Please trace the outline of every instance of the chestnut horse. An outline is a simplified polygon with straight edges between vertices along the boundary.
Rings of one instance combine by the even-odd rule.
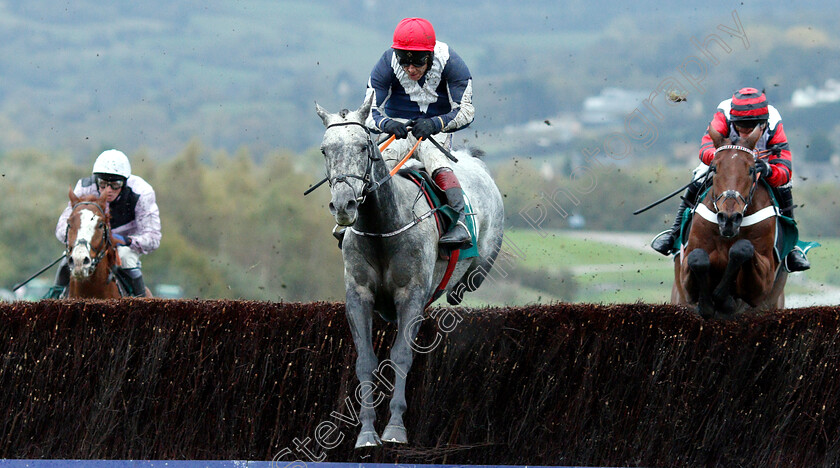
[[[72,210],[67,222],[66,251],[68,266],[71,272],[67,298],[120,298],[121,294],[114,272],[118,259],[115,243],[111,236],[110,223],[110,216],[106,211],[106,196],[85,195],[79,198],[71,189],[69,194]]]
[[[698,313],[705,318],[711,318],[717,313],[724,317],[748,310],[780,309],[784,307],[784,290],[787,274],[779,258],[774,255],[778,213],[766,184],[760,182],[755,168],[756,154],[754,150],[756,142],[761,135],[761,127],[757,126],[751,134],[735,145],[712,128],[708,129],[717,150],[709,168],[712,184],[705,199],[695,207],[687,242],[675,258],[675,280],[672,290],[672,304],[696,304]]]

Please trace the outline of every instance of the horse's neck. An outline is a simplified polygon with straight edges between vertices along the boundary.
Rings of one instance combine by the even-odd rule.
[[[366,201],[359,206],[359,217],[354,227],[365,232],[388,232],[398,229],[407,223],[406,218],[414,201],[402,195],[397,179],[403,177],[396,174],[393,178],[368,195]],[[374,181],[382,181],[388,176],[389,170],[382,159],[374,161],[373,170]]]
[[[772,198],[769,191],[769,187],[763,183],[759,182],[754,192],[752,201],[745,212],[745,215],[749,215],[754,213],[773,204]]]

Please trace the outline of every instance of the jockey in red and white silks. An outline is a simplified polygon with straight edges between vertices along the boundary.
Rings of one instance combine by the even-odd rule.
[[[763,131],[754,148],[758,154],[766,155],[756,161],[756,169],[772,188],[778,202],[781,214],[793,219],[792,178],[793,169],[791,153],[780,114],[776,108],[768,103],[764,91],[748,87],[739,90],[733,94],[732,98],[722,101],[701,140],[699,155],[701,163],[694,171],[694,182],[687,189],[672,227],[656,236],[651,243],[651,247],[666,256],[675,251],[674,241],[679,231],[683,214],[689,206],[693,205],[702,185],[702,181],[715,154],[715,148],[708,130],[713,129],[736,144],[738,139],[745,137],[759,125]],[[786,267],[791,272],[808,270],[811,266],[804,253],[797,248],[788,254],[785,260]]]

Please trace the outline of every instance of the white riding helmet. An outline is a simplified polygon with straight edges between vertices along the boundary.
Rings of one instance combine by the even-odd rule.
[[[127,157],[122,151],[111,149],[103,152],[98,156],[94,164],[92,172],[95,174],[110,174],[120,176],[127,179],[131,174],[131,168],[130,163]]]

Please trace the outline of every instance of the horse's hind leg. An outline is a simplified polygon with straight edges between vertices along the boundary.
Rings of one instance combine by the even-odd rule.
[[[692,296],[697,297],[697,312],[705,319],[711,318],[714,314],[714,308],[709,290],[709,272],[711,264],[709,256],[707,252],[701,249],[694,249],[687,255],[686,260],[690,273],[685,289]]]
[[[713,293],[713,299],[715,303],[719,305],[722,312],[727,315],[732,315],[736,310],[736,302],[733,296],[732,291],[737,275],[744,263],[753,258],[755,250],[753,245],[749,240],[741,239],[736,242],[730,247],[728,263],[720,281]]]
[[[357,353],[357,358],[355,366],[356,374],[360,384],[356,395],[362,397],[359,419],[361,423],[361,428],[355,444],[355,449],[381,445],[381,441],[375,430],[374,424],[376,404],[373,400],[374,391],[373,372],[377,364],[377,359],[373,349],[372,338],[372,315],[373,309],[372,298],[362,298],[356,286],[347,288],[346,303],[346,315]]]
[[[390,419],[382,434],[381,441],[393,443],[407,443],[407,432],[403,420],[403,415],[407,408],[406,395],[406,380],[413,361],[413,354],[417,333],[422,322],[425,301],[423,295],[418,292],[426,290],[418,287],[408,300],[396,302],[399,313],[398,332],[390,352],[390,364],[394,373],[393,394],[390,404]],[[384,384],[390,388],[383,376],[379,375]],[[385,362],[378,368],[383,369]]]

